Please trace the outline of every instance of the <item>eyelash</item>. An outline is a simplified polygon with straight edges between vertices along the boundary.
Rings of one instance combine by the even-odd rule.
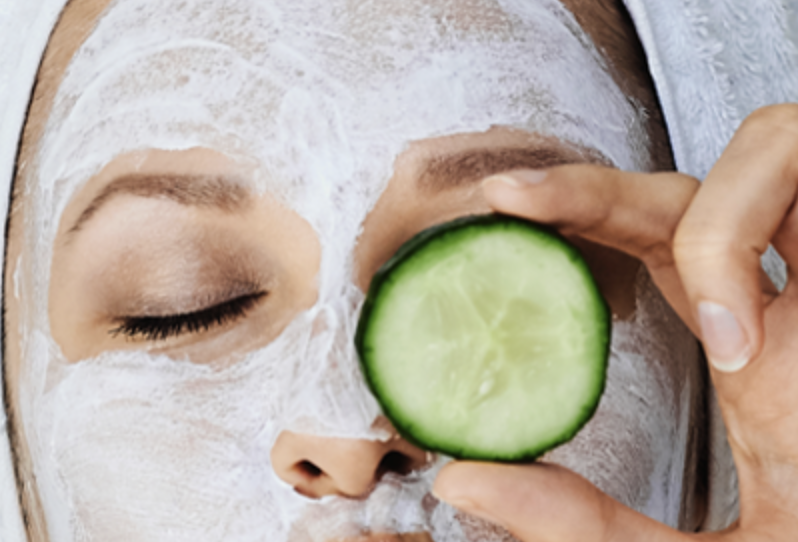
[[[207,331],[214,327],[221,326],[239,319],[246,315],[267,293],[259,293],[242,296],[195,312],[163,316],[120,317],[121,324],[108,332],[114,336],[123,335],[131,339],[142,339],[148,341],[162,341],[173,337]]]

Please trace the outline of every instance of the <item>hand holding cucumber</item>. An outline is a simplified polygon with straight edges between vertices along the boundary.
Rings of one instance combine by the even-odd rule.
[[[522,541],[675,541],[695,538],[765,542],[794,540],[798,529],[798,391],[798,291],[792,282],[779,294],[760,272],[759,256],[771,242],[787,262],[791,278],[798,261],[798,106],[784,105],[759,110],[744,123],[703,185],[679,174],[636,174],[590,166],[567,166],[543,172],[516,171],[485,184],[486,198],[496,210],[554,226],[566,235],[574,234],[624,251],[642,260],[669,302],[703,342],[712,363],[712,373],[740,477],[741,520],[721,534],[686,535],[663,526],[609,498],[579,476],[553,464],[509,465],[464,462],[448,465],[440,474],[434,490],[440,497],[470,513],[505,526]]]

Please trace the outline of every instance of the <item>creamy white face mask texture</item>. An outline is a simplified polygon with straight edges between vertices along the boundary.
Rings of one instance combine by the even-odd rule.
[[[367,500],[306,500],[276,478],[268,454],[279,432],[288,429],[326,436],[378,439],[388,436],[371,428],[380,410],[363,383],[352,342],[363,293],[353,284],[353,252],[363,221],[391,178],[394,159],[413,141],[504,126],[536,132],[595,149],[621,168],[647,170],[650,164],[642,115],[610,78],[596,49],[568,11],[555,0],[394,1],[290,0],[121,0],[113,3],[72,60],[57,96],[37,158],[37,177],[25,194],[26,248],[14,275],[23,304],[20,324],[23,351],[20,408],[52,541],[117,540],[220,540],[319,541],[363,533],[429,530],[437,542],[505,539],[463,527],[450,507],[438,504],[428,493],[441,461],[423,473],[383,479]],[[49,333],[47,303],[53,245],[62,210],[84,182],[119,155],[143,149],[183,150],[197,147],[213,149],[254,168],[253,186],[276,195],[314,227],[322,246],[318,303],[300,315],[274,342],[226,368],[194,364],[144,352],[113,352],[68,365]],[[674,319],[659,335],[648,332],[647,306],[667,314],[645,280],[636,322],[616,326],[608,390],[596,419],[570,450],[588,447],[601,464],[564,449],[553,454],[623,501],[674,525],[677,520],[684,455],[674,443],[686,440],[686,399],[672,395],[664,367],[686,353],[668,344],[687,333]],[[638,401],[655,406],[651,419],[640,419]]]

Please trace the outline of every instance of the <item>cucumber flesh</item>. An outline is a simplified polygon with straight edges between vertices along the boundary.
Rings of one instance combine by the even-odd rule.
[[[589,270],[577,250],[562,237],[545,228],[515,218],[493,215],[465,218],[426,230],[409,241],[374,277],[359,322],[356,344],[367,381],[388,416],[402,436],[425,448],[458,458],[499,461],[530,460],[573,437],[594,413],[604,388],[610,337],[610,313]]]

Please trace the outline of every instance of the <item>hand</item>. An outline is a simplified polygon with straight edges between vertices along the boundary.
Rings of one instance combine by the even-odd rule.
[[[747,119],[703,184],[676,173],[646,175],[590,166],[566,166],[542,172],[515,171],[487,181],[484,194],[495,210],[554,225],[566,235],[575,235],[622,250],[640,259],[672,306],[704,343],[740,477],[740,520],[724,533],[689,535],[672,530],[612,500],[578,475],[553,464],[509,465],[454,463],[443,469],[436,482],[435,493],[465,511],[503,525],[524,542],[553,541],[679,541],[691,539],[765,542],[794,540],[798,535],[798,291],[791,278],[798,261],[798,106],[784,105],[760,110]],[[789,281],[782,294],[762,275],[759,258],[771,242],[788,263]]]

